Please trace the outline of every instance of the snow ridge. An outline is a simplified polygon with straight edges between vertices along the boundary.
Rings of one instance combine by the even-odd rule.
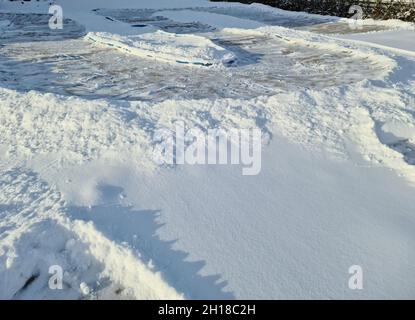
[[[99,45],[112,47],[132,55],[145,58],[164,62],[186,64],[194,66],[210,66],[226,64],[236,60],[235,56],[230,52],[214,43],[206,38],[193,35],[181,35],[169,33],[158,30],[157,32],[133,36],[123,36],[106,33],[89,33],[85,36],[86,40],[91,41]]]

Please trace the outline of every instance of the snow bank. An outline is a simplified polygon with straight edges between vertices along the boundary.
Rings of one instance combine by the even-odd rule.
[[[123,36],[107,33],[88,33],[85,38],[88,40],[101,45],[112,47],[130,54],[149,59],[172,63],[178,63],[191,65],[208,66],[218,65],[235,60],[235,56],[230,52],[214,43],[206,38],[193,35],[181,35],[169,33],[161,31],[133,36]]]
[[[0,249],[0,299],[83,299],[106,298],[160,299],[180,299],[184,297],[167,284],[160,274],[141,261],[139,256],[126,246],[119,245],[109,240],[90,223],[67,219],[65,202],[60,193],[39,178],[38,175],[27,169],[16,167],[0,172],[0,197],[1,211],[0,230],[6,230],[12,222],[15,228],[2,234]],[[53,265],[58,265],[64,270],[63,279],[64,290],[50,290],[47,284],[50,277],[49,268]],[[84,209],[83,214],[88,216],[88,210]]]
[[[209,99],[197,100],[168,100],[161,103],[132,102],[127,104],[121,102],[101,100],[90,101],[85,99],[48,94],[44,94],[34,91],[24,94],[11,90],[0,88],[0,145],[7,146],[6,157],[22,159],[32,159],[43,156],[51,161],[56,159],[59,164],[79,164],[98,159],[114,163],[129,162],[133,167],[150,173],[155,167],[153,149],[155,142],[153,138],[154,131],[161,128],[174,129],[176,121],[185,121],[186,126],[208,128],[213,123],[218,123],[222,129],[241,128],[257,128],[256,120],[263,112],[260,106],[256,106],[254,101],[250,102],[241,100],[225,100],[214,103]]]

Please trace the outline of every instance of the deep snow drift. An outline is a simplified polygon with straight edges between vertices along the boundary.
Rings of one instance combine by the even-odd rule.
[[[1,4],[0,30],[0,298],[136,299],[229,298],[415,298],[414,214],[415,152],[415,47],[412,42],[413,25],[397,22],[365,21],[360,32],[378,30],[374,33],[346,35],[350,20],[289,12],[258,5],[245,5],[199,1],[59,1],[64,10],[65,28],[54,32],[47,27],[47,3]],[[155,133],[158,128],[173,129],[177,120],[189,128],[212,129],[257,128],[263,132],[262,172],[256,176],[242,176],[239,166],[220,165],[164,167],[154,162]],[[364,290],[348,289],[349,266],[358,264],[364,269]],[[54,264],[64,268],[64,290],[49,290],[49,269]],[[401,42],[389,39],[391,32],[404,38]]]

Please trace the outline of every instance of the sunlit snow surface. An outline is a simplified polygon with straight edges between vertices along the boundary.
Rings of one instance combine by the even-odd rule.
[[[63,30],[50,30],[47,26],[49,15],[0,13],[0,285],[0,299],[51,298],[127,298],[144,299],[213,298],[411,298],[415,295],[413,189],[398,174],[415,183],[414,159],[415,69],[413,59],[390,51],[302,31],[307,30],[323,33],[356,32],[336,18],[259,9],[254,6],[187,8],[188,3],[181,9],[127,9],[78,11],[76,3],[71,17],[80,23],[67,19]],[[242,177],[238,166],[159,167],[153,163],[154,132],[159,128],[174,130],[176,120],[181,120],[190,128],[258,128],[264,132],[263,167],[260,176]],[[126,30],[154,37],[154,31],[200,36],[236,55],[235,61],[207,67],[165,62],[120,51],[104,43],[91,43],[85,33],[109,32],[109,36]],[[348,290],[348,266],[360,263],[364,268],[365,289],[360,292]],[[64,291],[52,291],[47,288],[50,263],[61,265],[65,271]],[[366,25],[359,32],[386,28],[379,25]]]

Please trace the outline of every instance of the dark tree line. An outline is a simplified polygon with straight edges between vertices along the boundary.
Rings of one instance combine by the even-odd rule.
[[[247,0],[230,0],[230,2],[252,3],[257,2],[277,7],[283,9],[295,11],[303,11],[312,13],[334,15],[342,17],[350,17],[354,14],[349,14],[349,8],[353,5],[357,5],[362,6],[364,18],[385,19],[400,19],[406,21],[415,22],[415,0],[408,1],[402,0],[257,0],[253,1]]]

